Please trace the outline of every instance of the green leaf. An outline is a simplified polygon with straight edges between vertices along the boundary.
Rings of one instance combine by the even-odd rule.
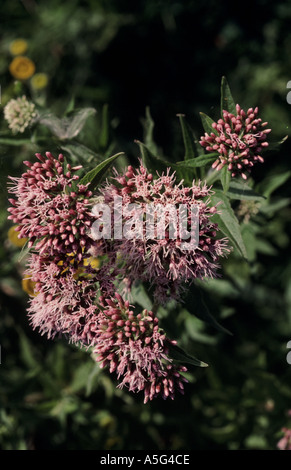
[[[96,110],[93,108],[85,108],[75,111],[73,115],[69,117],[65,117],[61,119],[57,117],[51,113],[45,113],[41,115],[39,119],[39,123],[50,129],[53,134],[61,140],[65,140],[74,138],[80,133],[84,126],[87,119],[92,115],[96,113]]]
[[[169,167],[176,172],[176,179],[179,181],[184,180],[185,184],[190,184],[195,176],[195,174],[192,167],[186,167],[179,165],[175,163],[169,162],[155,155],[150,151],[146,145],[141,142],[136,140],[135,142],[139,145],[143,163],[147,170],[154,174],[157,172],[161,173],[166,172]]]
[[[230,204],[228,197],[220,190],[216,190],[215,194],[212,195],[211,200],[214,205],[219,203],[218,210],[219,214],[214,214],[212,217],[213,222],[217,223],[222,233],[228,237],[233,246],[237,248],[237,249],[244,258],[247,259],[247,253],[241,234],[240,227],[238,221]]]
[[[262,201],[266,199],[264,196],[262,196],[255,191],[251,188],[245,183],[240,182],[235,180],[230,182],[229,188],[227,194],[231,199],[241,200],[245,200]]]
[[[174,165],[170,163],[153,154],[147,146],[143,143],[135,139],[135,143],[139,146],[142,158],[143,163],[146,168],[153,173],[157,171],[162,172],[166,170],[169,166],[170,167]]]
[[[200,115],[203,127],[205,132],[209,134],[214,133],[217,135],[219,135],[218,134],[217,130],[212,127],[212,125],[215,121],[211,120],[213,119],[204,113],[200,112]]]
[[[35,369],[39,367],[39,364],[37,356],[36,357],[36,352],[33,345],[29,340],[23,331],[19,328],[17,328],[19,336],[20,354],[21,358],[27,366],[31,369]]]
[[[222,77],[221,86],[221,116],[224,109],[225,110],[235,115],[237,114],[236,109],[236,105],[233,99],[232,94],[230,88],[226,79],[226,77]]]
[[[68,104],[66,109],[65,114],[66,115],[70,113],[74,110],[75,106],[75,96],[72,96]]]
[[[72,160],[72,162],[76,163],[87,164],[93,161],[93,159],[95,163],[102,160],[102,156],[97,154],[93,150],[78,142],[74,142],[72,143],[68,143],[64,145],[61,146],[61,149],[69,154]]]
[[[144,132],[144,141],[146,146],[149,150],[155,154],[155,152],[156,154],[158,149],[153,137],[154,123],[150,112],[150,108],[146,106],[145,115],[145,119],[142,119],[142,123]]]
[[[93,108],[84,108],[77,111],[75,112],[73,116],[70,120],[71,121],[67,129],[66,136],[67,139],[71,139],[77,136],[83,128],[88,118],[96,113],[96,110]]]
[[[290,177],[291,175],[291,171],[286,171],[286,172],[275,175],[271,175],[264,179],[258,186],[259,192],[261,193],[267,198],[278,188],[284,184]]]
[[[192,365],[200,367],[208,367],[208,364],[192,356],[187,353],[181,348],[175,345],[170,344],[172,343],[167,343],[167,345],[169,349],[170,357],[174,359],[174,361],[191,364]]]
[[[278,151],[280,149],[280,145],[281,145],[287,140],[289,136],[287,135],[279,141],[277,142],[269,142],[269,146],[265,149],[266,152],[273,151]]]
[[[256,237],[253,228],[251,224],[244,224],[243,223],[241,232],[245,244],[248,256],[248,260],[251,262],[255,261],[256,257],[256,248],[255,250]]]
[[[184,159],[185,161],[196,158],[197,157],[197,153],[195,143],[194,141],[195,139],[193,132],[189,125],[186,121],[185,119],[185,115],[181,114],[178,114],[179,119],[182,131],[183,140],[185,149],[185,154]]]
[[[125,153],[121,152],[117,154],[110,157],[104,161],[102,162],[96,167],[90,171],[81,179],[79,184],[87,185],[89,182],[91,187],[96,187],[102,179],[107,171],[113,163],[119,156],[124,155],[124,154]]]
[[[191,159],[185,161],[177,162],[177,166],[179,167],[188,168],[194,168],[203,167],[208,165],[214,161],[215,161],[218,155],[218,153],[211,153],[203,155],[202,155],[198,157]]]
[[[184,302],[185,306],[190,313],[194,315],[201,320],[218,330],[218,331],[232,335],[232,333],[228,330],[219,324],[215,318],[211,314],[204,300],[202,292],[197,286],[193,286],[189,289]]]
[[[224,193],[225,193],[228,191],[230,183],[231,178],[231,174],[227,167],[227,165],[223,165],[225,166],[220,170],[219,175],[220,173],[220,178]]]

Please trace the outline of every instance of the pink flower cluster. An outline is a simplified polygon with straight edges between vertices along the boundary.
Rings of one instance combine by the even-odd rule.
[[[191,224],[190,215],[192,206],[199,208],[199,244],[197,248],[184,250],[179,232],[174,238],[169,238],[169,228],[170,218],[165,220],[165,237],[160,239],[156,237],[147,236],[145,220],[142,228],[143,236],[132,239],[124,238],[114,241],[112,256],[115,257],[117,251],[121,265],[120,272],[129,286],[137,280],[149,283],[154,289],[154,295],[159,303],[165,302],[170,298],[179,299],[184,284],[193,282],[197,278],[201,279],[215,277],[218,266],[217,260],[229,252],[226,239],[218,239],[216,235],[218,230],[217,224],[210,219],[217,211],[217,207],[211,205],[209,196],[213,193],[206,185],[199,182],[189,187],[185,187],[181,184],[175,184],[175,175],[168,172],[156,179],[141,165],[139,169],[133,169],[130,165],[124,174],[115,174],[115,183],[107,183],[100,192],[106,204],[111,205],[113,211],[114,198],[118,196],[122,197],[124,209],[123,218],[124,225],[135,215],[137,220],[150,203],[153,207],[175,207],[181,204],[187,208],[188,218],[187,222]],[[157,220],[153,226],[157,231]],[[126,207],[134,208],[127,212]]]
[[[168,172],[155,180],[142,165],[137,171],[129,166],[124,175],[115,174],[114,185],[107,182],[100,192],[103,200],[110,205],[115,195],[122,196],[124,203],[139,202],[141,210],[148,201],[154,204],[195,204],[199,206],[199,245],[196,249],[185,251],[181,250],[181,240],[167,237],[163,240],[143,239],[93,240],[91,230],[96,217],[92,211],[96,198],[86,185],[79,184],[77,172],[81,167],[69,167],[61,154],[56,158],[48,151],[45,156],[36,153],[38,162],[24,162],[29,169],[19,178],[11,178],[13,185],[9,190],[15,197],[10,200],[9,217],[17,226],[20,238],[27,238],[30,252],[26,274],[34,286],[34,293],[31,297],[28,312],[31,325],[49,338],[62,335],[82,347],[92,347],[97,361],[103,366],[109,366],[110,372],[116,372],[121,387],[125,386],[132,392],[143,391],[145,403],[158,395],[173,398],[176,391],[183,393],[185,367],[178,365],[171,360],[169,350],[176,343],[166,338],[165,333],[160,329],[156,315],[148,310],[135,314],[128,301],[124,301],[116,291],[121,281],[125,282],[128,288],[137,280],[153,284],[157,303],[179,297],[183,283],[214,276],[218,265],[218,258],[228,252],[226,239],[216,239],[217,225],[210,220],[218,209],[210,205],[209,196],[211,192],[206,186],[199,183],[189,188],[175,184],[175,177]],[[102,261],[98,264],[95,260],[101,257]]]
[[[267,136],[271,131],[271,129],[264,129],[267,124],[257,117],[258,113],[258,108],[249,108],[246,113],[238,104],[236,106],[237,116],[227,111],[223,110],[223,118],[212,124],[213,130],[210,134],[207,133],[201,138],[200,143],[207,151],[216,152],[220,155],[211,167],[221,170],[226,165],[232,176],[240,175],[243,179],[247,179],[246,172],[250,172],[255,163],[259,162],[263,163],[264,159],[261,155],[262,150],[269,145],[266,140]]]
[[[118,293],[114,298],[106,299],[101,296],[99,300],[102,306],[102,311],[97,332],[98,340],[94,353],[97,354],[97,361],[101,362],[101,367],[108,365],[111,372],[116,371],[118,379],[123,378],[118,387],[127,386],[130,391],[144,391],[144,403],[160,394],[165,398],[169,397],[173,400],[176,389],[183,394],[183,383],[188,381],[179,373],[187,371],[186,367],[173,364],[168,355],[169,351],[169,344],[175,345],[175,341],[170,341],[160,329],[158,323],[158,319],[153,312],[145,310],[136,316],[130,308],[129,302],[122,299]]]
[[[8,218],[19,226],[19,238],[29,238],[28,246],[33,247],[40,255],[52,257],[56,260],[68,261],[63,256],[68,253],[74,253],[75,259],[82,260],[82,252],[89,249],[92,244],[92,239],[86,234],[92,223],[92,218],[89,213],[89,199],[92,195],[87,186],[76,184],[76,189],[72,191],[72,184],[80,178],[72,174],[82,167],[71,168],[69,164],[64,169],[64,158],[61,153],[56,160],[51,153],[47,152],[46,157],[36,154],[39,161],[34,163],[24,162],[28,169],[20,178],[10,178],[15,185],[9,191],[15,195],[17,199],[8,199],[12,205],[8,210],[11,214]]]

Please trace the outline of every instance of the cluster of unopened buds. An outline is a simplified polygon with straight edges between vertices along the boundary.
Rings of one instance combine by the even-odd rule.
[[[212,167],[219,171],[226,165],[232,176],[240,175],[243,179],[247,179],[247,174],[257,161],[263,164],[264,160],[260,153],[269,145],[266,139],[271,130],[265,128],[268,124],[257,117],[258,113],[258,106],[254,109],[250,107],[246,113],[237,103],[236,108],[236,115],[224,110],[222,118],[212,124],[213,132],[207,133],[201,138],[200,143],[208,152],[218,152],[218,157],[213,164]]]
[[[102,306],[102,313],[99,321],[97,346],[94,351],[102,367],[108,365],[110,372],[116,372],[120,381],[119,387],[127,386],[129,390],[133,392],[143,390],[145,403],[160,394],[165,398],[169,397],[173,399],[176,389],[183,393],[184,388],[183,383],[188,381],[180,374],[187,371],[186,367],[173,363],[169,356],[169,345],[176,345],[175,341],[168,340],[159,326],[159,321],[153,312],[145,310],[136,315],[130,307],[129,301],[124,301],[119,294],[115,294],[115,298],[105,299],[100,296],[99,301]]]

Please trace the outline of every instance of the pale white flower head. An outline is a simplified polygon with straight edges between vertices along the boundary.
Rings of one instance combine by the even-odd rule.
[[[26,96],[22,96],[15,99],[11,99],[7,104],[4,109],[4,117],[7,122],[9,127],[14,134],[19,133],[23,133],[27,127],[33,123],[37,116],[37,114],[34,103],[27,100]]]

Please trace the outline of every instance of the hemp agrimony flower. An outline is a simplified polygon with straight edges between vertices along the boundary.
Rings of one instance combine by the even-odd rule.
[[[258,116],[258,108],[249,108],[246,113],[237,103],[236,108],[237,116],[227,111],[223,110],[223,118],[212,124],[213,130],[210,134],[206,133],[201,138],[200,143],[208,151],[213,152],[218,152],[219,156],[212,166],[215,170],[220,170],[226,165],[232,176],[240,175],[243,179],[247,179],[247,172],[249,172],[256,162],[264,163],[264,159],[261,155],[262,150],[269,145],[266,140],[267,136],[271,131],[271,129],[265,129],[267,122],[263,122]]]
[[[64,255],[74,252],[76,260],[80,261],[83,257],[83,252],[89,249],[92,244],[92,239],[86,234],[94,219],[89,214],[89,198],[92,194],[86,186],[77,183],[79,177],[74,173],[82,167],[72,167],[68,164],[65,169],[63,154],[59,155],[57,160],[49,151],[45,157],[39,154],[35,154],[39,161],[34,163],[24,162],[28,169],[20,178],[9,178],[15,184],[8,190],[15,195],[17,199],[9,199],[12,206],[8,209],[11,215],[9,216],[18,226],[19,238],[29,238],[28,247],[34,246],[34,250],[43,256],[52,256],[57,261],[69,262]],[[76,182],[76,190],[72,190],[72,182]]]
[[[104,240],[109,247],[108,254],[114,262],[117,252],[121,278],[126,280],[129,285],[137,280],[150,283],[154,288],[155,298],[160,302],[166,302],[169,298],[179,299],[184,283],[190,283],[197,279],[211,278],[216,276],[219,258],[228,253],[227,240],[217,238],[218,227],[216,223],[212,222],[211,217],[217,212],[217,208],[210,203],[210,196],[212,192],[207,186],[199,181],[188,187],[175,183],[175,174],[169,171],[155,179],[142,164],[137,170],[129,166],[123,175],[116,173],[113,183],[108,182],[100,191],[104,204],[110,207],[113,216],[117,211],[117,216],[122,218],[116,225],[121,224],[123,236],[110,240]],[[181,235],[181,231],[176,219],[176,209],[179,205],[185,208],[184,222],[187,230],[191,232],[192,224],[196,224],[199,237],[195,244],[185,247],[184,240]],[[153,221],[149,232],[145,216],[150,206]],[[99,239],[99,228],[93,224],[91,233],[94,239]],[[160,217],[163,212],[163,234],[159,237]],[[124,236],[124,229],[131,224],[130,236]],[[118,211],[115,206],[116,199],[122,201],[122,207]],[[194,222],[191,214],[192,207],[196,208],[196,218]],[[173,209],[175,221],[171,220]]]
[[[94,351],[97,361],[101,363],[101,367],[108,365],[111,372],[117,372],[118,379],[122,379],[118,388],[128,387],[129,391],[137,392],[144,391],[144,403],[160,394],[165,399],[169,397],[173,399],[176,391],[183,393],[184,387],[182,382],[188,382],[180,373],[187,371],[186,367],[174,364],[169,356],[169,346],[177,343],[167,339],[163,331],[159,328],[158,319],[153,312],[145,310],[136,315],[130,307],[129,302],[122,299],[120,295],[116,293],[115,298],[106,299],[101,296],[99,300],[103,312],[99,317],[99,324],[97,332],[98,338],[97,345]]]

